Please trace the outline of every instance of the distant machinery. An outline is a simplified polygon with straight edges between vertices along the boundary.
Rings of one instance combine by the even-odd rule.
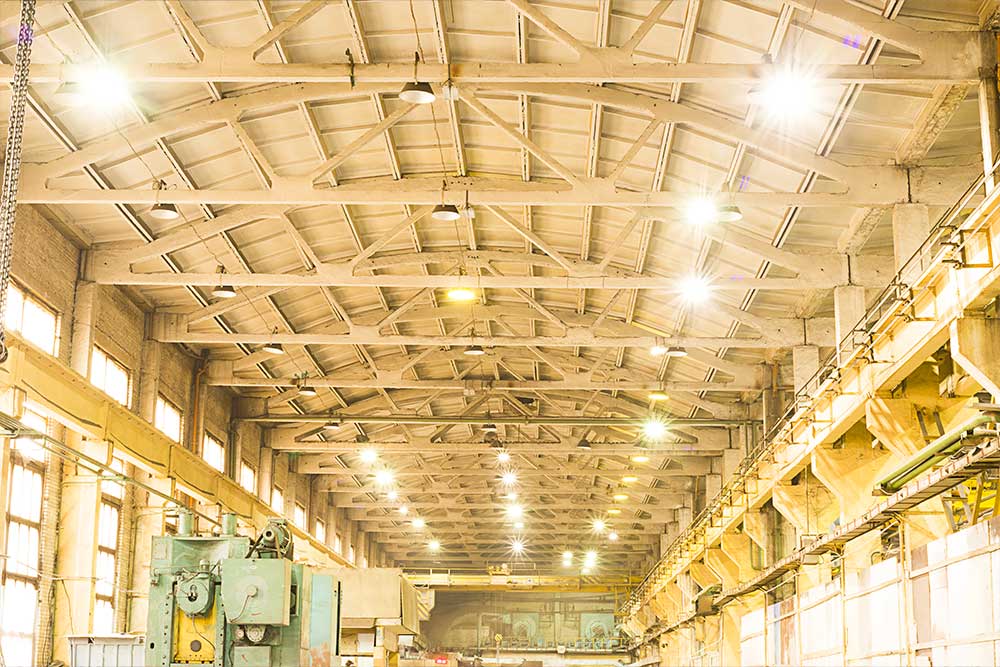
[[[292,562],[294,541],[284,519],[272,519],[256,539],[236,535],[236,516],[224,515],[221,535],[199,536],[193,533],[193,517],[189,512],[180,513],[177,535],[154,537],[152,550],[151,581],[146,643],[146,666],[210,665],[217,667],[333,667],[340,664],[341,584],[334,572]]]

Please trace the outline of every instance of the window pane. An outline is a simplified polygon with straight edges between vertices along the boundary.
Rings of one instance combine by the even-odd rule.
[[[180,411],[172,404],[161,396],[157,396],[154,419],[154,426],[170,438],[176,442],[180,442],[182,426],[182,419]]]
[[[353,545],[349,545],[348,550],[348,559],[351,564],[356,564],[356,556],[355,549]]]
[[[325,523],[321,520],[317,519],[315,523],[314,533],[317,540],[325,544],[326,540],[326,531]]]
[[[95,586],[95,591],[98,596],[109,597],[113,595],[115,581],[116,559],[114,555],[105,551],[99,551],[97,555],[96,568],[96,572],[97,580]]]
[[[252,494],[256,494],[256,473],[254,469],[245,462],[241,462],[240,477],[240,483],[243,488]]]
[[[225,449],[222,442],[207,434],[204,437],[202,455],[205,461],[212,467],[221,472],[225,472]]]
[[[56,333],[57,319],[55,313],[46,308],[41,303],[29,298],[25,301],[22,328],[22,334],[24,338],[50,354],[56,354]]]
[[[94,609],[94,634],[101,635],[113,634],[114,630],[114,609],[112,603],[106,600],[97,600]]]
[[[7,302],[7,308],[5,316],[5,323],[6,327],[14,331],[21,332],[24,298],[24,293],[12,283],[8,283]]]
[[[122,482],[118,481],[105,481],[101,483],[101,491],[105,494],[119,499],[123,498],[124,492],[124,486]],[[125,465],[123,461],[114,457],[109,466],[114,473],[105,473],[109,475],[119,474],[124,475],[125,469]]]
[[[271,506],[273,510],[279,514],[283,514],[284,510],[283,499],[283,494],[281,489],[277,487],[274,487],[271,495]]]
[[[34,631],[37,609],[37,590],[34,585],[27,582],[11,579],[6,582],[0,590],[0,647],[7,665],[33,665],[33,645]]]
[[[37,528],[12,520],[8,525],[7,535],[8,545],[8,556],[6,562],[6,571],[11,574],[16,574],[33,578],[38,576],[39,556],[39,534]]]
[[[307,522],[306,509],[301,503],[295,503],[293,516],[293,520],[295,524],[304,529],[307,529]]]
[[[102,502],[100,506],[100,511],[98,527],[98,545],[113,550],[117,549],[118,543],[119,521],[119,511],[117,507],[106,502]]]
[[[42,477],[40,473],[15,463],[11,470],[11,492],[9,512],[13,517],[20,518],[30,522],[38,523],[40,519],[42,495]]]
[[[13,441],[13,449],[17,450],[21,455],[29,459],[41,462],[44,461],[45,454],[45,450],[37,441],[27,438],[19,438]],[[21,422],[26,426],[40,432],[47,433],[47,419],[41,415],[27,408],[21,418]]]
[[[339,534],[334,533],[334,550],[337,554],[342,555],[343,551],[342,552],[343,547],[342,540]]]
[[[95,347],[92,352],[91,367],[91,382],[121,404],[126,406],[130,405],[130,379],[128,369],[109,357],[99,348]]]

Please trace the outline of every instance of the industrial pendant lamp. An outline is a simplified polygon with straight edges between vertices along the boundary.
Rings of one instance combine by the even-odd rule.
[[[435,101],[436,97],[430,85],[425,82],[409,82],[404,85],[399,94],[399,98],[406,102],[413,104],[429,104]]]
[[[282,344],[272,341],[266,344],[261,348],[263,351],[276,356],[285,354]],[[277,327],[272,331],[272,335],[277,334]]]
[[[156,200],[151,209],[150,214],[154,219],[162,221],[170,221],[178,219],[180,216],[178,209],[173,203],[159,201],[159,193],[167,187],[165,181],[159,180],[153,185],[156,192]]]
[[[232,285],[221,284],[212,289],[211,293],[213,297],[221,299],[227,299],[236,297],[237,293]],[[226,273],[225,267],[220,264],[215,272],[221,276]],[[222,279],[220,276],[220,283]]]
[[[743,214],[739,207],[734,204],[730,204],[720,208],[717,215],[717,221],[725,223],[733,223],[741,221],[743,218]]]
[[[429,104],[435,101],[436,97],[429,83],[419,81],[417,74],[417,67],[419,63],[419,52],[415,52],[414,57],[414,81],[406,83],[401,90],[399,94],[399,98],[406,102],[413,104]]]
[[[473,344],[464,350],[464,354],[468,356],[482,356],[485,354],[485,350],[481,346],[477,344]]]
[[[447,222],[452,222],[458,220],[461,216],[459,209],[455,205],[449,204],[440,204],[435,206],[431,214],[432,218],[438,221]]]

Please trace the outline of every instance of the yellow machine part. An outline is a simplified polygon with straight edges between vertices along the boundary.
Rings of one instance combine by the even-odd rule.
[[[173,662],[195,664],[211,664],[215,659],[216,624],[218,604],[213,606],[209,614],[204,616],[192,617],[176,608],[174,618],[174,631]]]

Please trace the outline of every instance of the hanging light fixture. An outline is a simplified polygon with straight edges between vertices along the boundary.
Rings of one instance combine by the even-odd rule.
[[[221,285],[214,288],[211,293],[214,298],[227,299],[236,297],[237,293],[233,286],[229,285]]]
[[[429,83],[418,81],[418,67],[420,59],[419,51],[414,51],[414,62],[413,81],[405,84],[399,94],[399,98],[406,102],[413,104],[429,104],[435,101],[436,97]]]
[[[483,433],[494,433],[494,434],[498,432],[498,428],[495,424],[491,423],[487,423],[482,427]]]
[[[150,211],[150,215],[155,219],[161,221],[170,221],[178,219],[180,216],[178,209],[173,203],[159,201],[159,192],[167,188],[166,182],[159,180],[153,185],[157,193],[155,202]]]
[[[317,390],[313,387],[306,385],[300,387],[299,391],[299,395],[303,396],[312,397],[317,396]]]
[[[483,356],[485,353],[484,349],[479,344],[473,344],[465,349],[463,353],[468,356]]]
[[[671,346],[666,350],[665,355],[669,357],[676,358],[682,358],[688,356],[687,350],[681,347],[675,346]]]
[[[581,450],[591,450],[592,446],[589,440],[584,438],[579,440],[577,444],[577,448]]]
[[[716,219],[720,222],[727,223],[732,223],[741,221],[743,218],[743,214],[739,207],[734,204],[731,204],[721,207],[718,211]]]
[[[429,83],[423,82],[415,81],[406,83],[401,90],[399,94],[399,98],[406,102],[413,104],[429,104],[435,101],[436,97]]]
[[[443,203],[435,206],[430,216],[437,221],[450,222],[458,220],[461,216],[459,209],[454,204],[444,204]]]
[[[263,351],[276,356],[285,354],[282,344],[278,343],[271,342],[266,344],[261,348]]]
[[[669,400],[669,395],[662,390],[653,390],[648,395],[649,400],[656,401]]]

